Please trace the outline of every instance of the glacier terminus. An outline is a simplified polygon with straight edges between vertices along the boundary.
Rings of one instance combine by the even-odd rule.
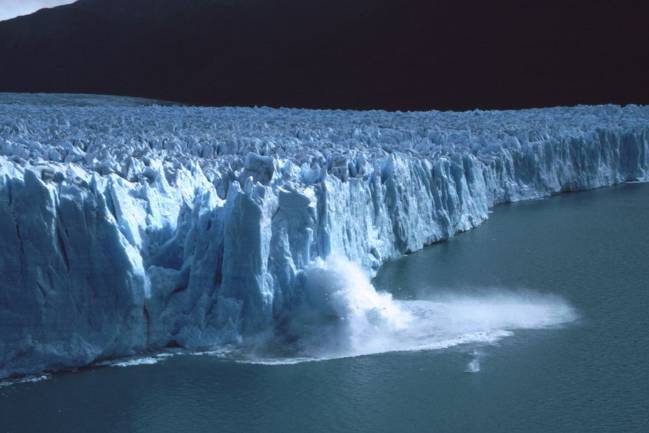
[[[649,181],[649,106],[585,106],[508,111],[420,112],[349,111],[254,108],[206,108],[166,105],[138,99],[96,96],[0,94],[0,378],[90,365],[98,361],[174,348],[205,350],[226,346],[239,346],[274,338],[300,339],[295,320],[302,324],[334,318],[342,311],[328,291],[326,274],[351,265],[370,276],[385,262],[478,226],[496,204],[546,197],[558,193],[591,189],[631,181]],[[368,289],[367,293],[379,315],[388,307]]]

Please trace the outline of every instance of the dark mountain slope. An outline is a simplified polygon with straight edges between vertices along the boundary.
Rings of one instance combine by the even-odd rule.
[[[142,96],[205,104],[216,104],[407,109],[440,108],[493,108],[596,103],[649,103],[649,33],[645,1],[551,0],[541,2],[441,0],[82,0],[76,3],[0,23],[0,91],[91,92]]]

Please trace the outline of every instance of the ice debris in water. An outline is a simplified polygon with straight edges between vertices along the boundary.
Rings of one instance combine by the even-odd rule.
[[[480,360],[481,354],[476,350],[475,349],[472,353],[472,357],[470,361],[468,363],[465,372],[470,373],[476,373],[480,372]]]

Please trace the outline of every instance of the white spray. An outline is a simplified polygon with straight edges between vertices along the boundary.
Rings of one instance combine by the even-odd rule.
[[[326,359],[364,355],[395,351],[434,350],[465,344],[490,344],[510,335],[517,330],[555,327],[575,320],[576,314],[573,308],[561,297],[530,292],[515,292],[488,290],[479,295],[446,294],[415,301],[394,300],[390,294],[376,291],[365,273],[355,264],[336,256],[312,264],[304,273],[304,303],[295,311],[290,328],[292,334],[298,337],[299,355],[308,359]],[[475,355],[466,369],[475,372],[480,370],[479,356]]]

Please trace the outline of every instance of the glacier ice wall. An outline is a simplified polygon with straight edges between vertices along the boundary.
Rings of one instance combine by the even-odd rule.
[[[455,113],[402,113],[269,109],[165,107],[93,96],[88,104],[81,97],[0,95],[0,320],[0,377],[51,369],[82,366],[98,360],[169,347],[199,349],[234,343],[281,326],[314,295],[303,271],[318,258],[340,256],[357,263],[370,274],[386,261],[476,226],[486,219],[495,204],[543,197],[560,192],[583,190],[634,180],[649,180],[649,106],[608,106]]]

